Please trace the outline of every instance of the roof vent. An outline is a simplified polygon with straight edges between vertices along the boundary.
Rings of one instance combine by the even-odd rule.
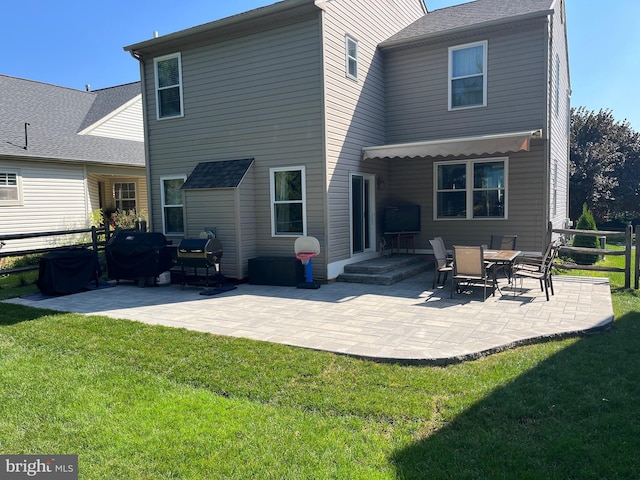
[[[86,91],[89,92],[91,87],[90,84],[86,84],[85,87]]]

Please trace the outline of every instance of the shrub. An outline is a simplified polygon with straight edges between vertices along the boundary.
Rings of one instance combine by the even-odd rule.
[[[581,230],[597,230],[597,226],[592,213],[587,207],[586,202],[583,206],[582,213],[577,222],[576,229]],[[586,235],[575,235],[573,242],[573,246],[577,247],[594,248],[599,248],[598,238],[596,236]],[[574,253],[572,255],[573,260],[578,264],[585,265],[592,265],[598,260],[599,256],[596,254]]]

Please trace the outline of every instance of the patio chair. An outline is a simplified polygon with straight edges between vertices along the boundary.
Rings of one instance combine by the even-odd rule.
[[[516,248],[517,235],[491,235],[489,249],[492,250],[515,250]],[[511,262],[507,263],[503,263],[497,262],[495,268],[496,279],[499,270],[504,271],[509,282],[511,281],[512,266]]]
[[[436,282],[440,285],[440,277],[444,272],[444,277],[442,281],[442,286],[446,282],[448,274],[453,270],[451,259],[449,259],[445,247],[441,237],[436,237],[435,239],[429,240],[433,250],[434,260],[434,272],[432,288],[435,288]]]
[[[494,250],[515,250],[516,248],[517,235],[491,235],[489,249]]]
[[[482,246],[453,246],[453,271],[452,278],[451,299],[455,288],[456,292],[461,292],[459,287],[461,282],[465,282],[467,285],[476,284],[480,284],[484,286],[483,301],[487,298],[487,285],[493,288],[492,296],[495,296],[496,282],[493,272],[493,263],[488,263],[484,261],[484,250]]]
[[[524,278],[530,278],[539,280],[541,289],[546,295],[546,300],[550,301],[549,290],[551,290],[551,294],[554,295],[554,290],[553,286],[552,273],[553,262],[557,255],[559,247],[558,242],[551,241],[543,255],[540,259],[529,257],[519,257],[518,262],[514,264],[512,273],[514,285],[514,297],[515,295],[515,285],[518,278],[520,278],[521,284],[520,290],[523,291],[523,282]]]

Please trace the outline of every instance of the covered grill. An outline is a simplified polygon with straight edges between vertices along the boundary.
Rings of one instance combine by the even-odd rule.
[[[168,247],[166,238],[162,233],[152,232],[142,232],[123,230],[116,233],[105,247],[107,266],[109,277],[117,280],[124,279],[137,281],[140,287],[155,284],[157,276],[164,272],[169,271],[172,265],[172,256],[171,251]]]
[[[188,283],[185,268],[195,268],[195,276],[196,281],[198,278],[197,268],[205,268],[204,284],[209,286],[209,267],[215,267],[215,283],[222,283],[220,271],[220,263],[223,252],[222,243],[210,234],[203,232],[200,238],[187,238],[182,240],[178,246],[177,253],[176,263],[181,266],[183,279],[182,286]]]

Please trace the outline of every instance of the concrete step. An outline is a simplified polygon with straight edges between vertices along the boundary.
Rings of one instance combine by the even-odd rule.
[[[389,258],[381,257],[356,264],[352,264],[346,267],[344,273],[337,277],[337,281],[346,282],[385,285],[390,285],[425,271],[429,269],[430,263],[421,256],[415,256],[411,255],[401,259],[390,257]]]

